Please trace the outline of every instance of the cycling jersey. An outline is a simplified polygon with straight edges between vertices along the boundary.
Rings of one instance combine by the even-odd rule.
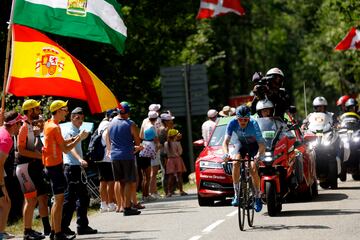
[[[254,119],[250,118],[250,120],[247,125],[246,128],[241,128],[239,124],[237,119],[235,118],[228,123],[226,131],[226,137],[231,137],[234,132],[237,135],[239,140],[241,144],[248,144],[257,142],[258,143],[263,143],[265,142],[263,138],[258,124]]]

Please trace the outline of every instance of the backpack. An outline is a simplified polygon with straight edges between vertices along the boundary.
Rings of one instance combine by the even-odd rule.
[[[93,161],[91,162],[97,161],[101,161],[104,159],[105,151],[105,147],[107,147],[102,144],[102,134],[104,131],[103,129],[99,134],[97,128],[91,136],[90,141],[88,147],[87,156],[88,160]]]

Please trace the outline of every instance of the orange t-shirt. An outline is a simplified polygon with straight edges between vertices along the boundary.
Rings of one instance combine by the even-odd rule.
[[[61,148],[60,147],[64,142],[64,140],[62,136],[60,126],[59,126],[57,121],[50,119],[45,123],[44,128],[44,145],[42,155],[42,159],[44,166],[45,166],[49,167],[58,165],[63,163],[62,152]]]

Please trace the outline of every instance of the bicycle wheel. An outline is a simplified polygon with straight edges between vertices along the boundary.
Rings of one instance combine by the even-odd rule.
[[[249,177],[247,182],[248,184],[247,192],[248,194],[247,200],[248,198],[247,205],[247,215],[248,225],[251,227],[253,227],[254,216],[255,208],[254,210],[255,198],[255,192],[253,186],[252,179],[253,178]]]
[[[241,178],[239,191],[238,196],[238,215],[239,227],[241,231],[244,231],[245,216],[247,205],[247,199],[246,195],[247,189],[247,184],[245,179],[243,178]]]

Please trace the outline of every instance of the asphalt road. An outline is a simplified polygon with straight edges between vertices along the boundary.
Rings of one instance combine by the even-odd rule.
[[[230,206],[230,202],[218,203],[213,207],[199,207],[195,190],[187,196],[177,196],[146,204],[146,209],[142,210],[142,215],[125,217],[120,213],[97,213],[90,216],[90,226],[98,229],[99,233],[95,235],[87,235],[77,236],[77,239],[127,239],[148,240],[152,239],[171,240],[183,240],[242,239],[260,239],[264,240],[297,239],[305,240],[310,239],[314,240],[327,239],[359,239],[360,235],[360,182],[349,181],[339,183],[339,190],[325,190],[319,189],[319,196],[311,202],[301,202],[284,204],[282,213],[276,217],[268,217],[265,205],[261,212],[256,214],[253,228],[246,226],[246,232],[239,231],[237,216],[237,208]],[[72,223],[73,230],[76,223]]]

